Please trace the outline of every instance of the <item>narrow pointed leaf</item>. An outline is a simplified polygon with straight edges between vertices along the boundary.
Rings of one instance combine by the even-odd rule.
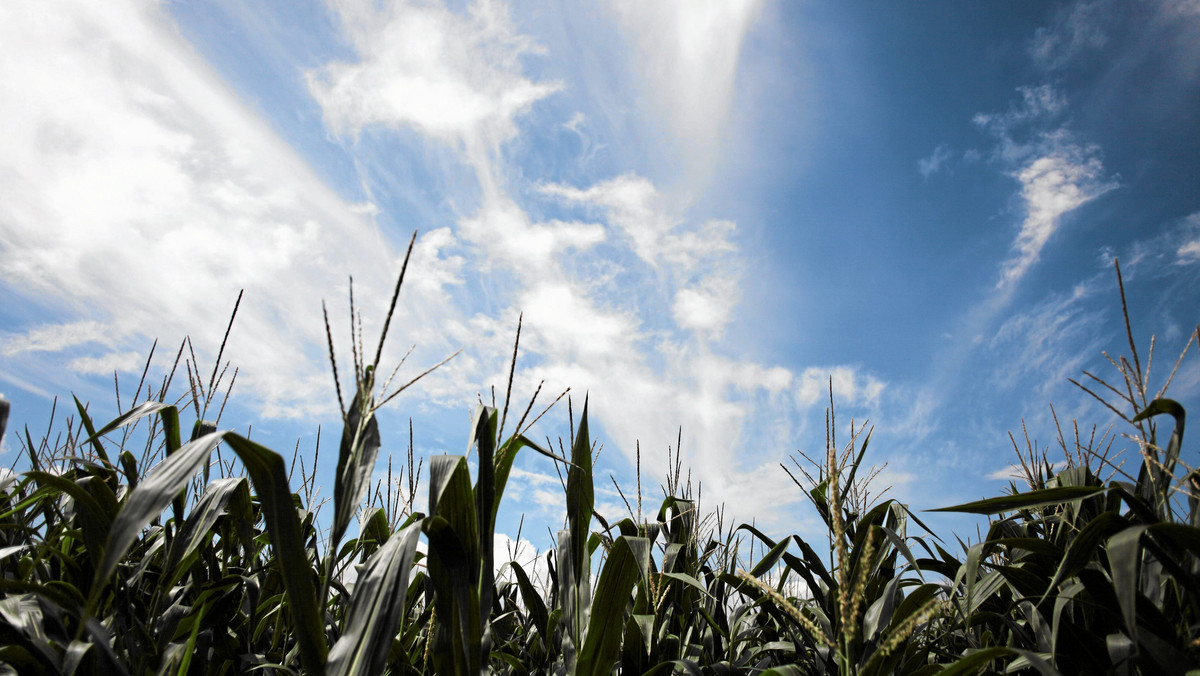
[[[949,507],[927,510],[934,512],[962,512],[989,515],[1063,503],[1101,493],[1107,489],[1099,486],[1064,486],[987,499]]]
[[[643,538],[629,538],[621,535],[614,543],[598,581],[586,637],[579,655],[575,672],[577,676],[591,676],[595,674],[608,674],[619,656],[621,640],[625,623],[625,612],[631,600],[634,585],[641,575],[641,571],[648,563],[651,543]]]
[[[420,523],[415,523],[391,538],[371,556],[355,585],[345,627],[342,634],[329,653],[327,673],[333,676],[371,676],[384,672],[388,656],[394,637],[403,630],[401,625],[406,607],[406,592],[420,530]]]
[[[374,412],[371,396],[374,379],[369,374],[359,385],[359,390],[347,414],[340,444],[334,492],[334,518],[331,528],[331,551],[339,544],[360,504],[371,479],[381,443],[378,425]]]

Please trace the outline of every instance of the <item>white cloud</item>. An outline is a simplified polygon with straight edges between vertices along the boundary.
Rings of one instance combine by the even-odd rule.
[[[467,345],[469,352],[421,389],[439,395],[505,380],[517,313],[523,311],[522,358],[514,376],[514,391],[529,391],[544,378],[546,391],[575,390],[576,414],[584,391],[590,395],[592,419],[602,425],[606,442],[631,460],[640,439],[645,473],[659,478],[665,470],[665,453],[682,425],[684,459],[704,482],[706,499],[729,501],[732,510],[744,516],[773,513],[786,520],[778,508],[798,498],[785,475],[776,468],[798,410],[791,370],[721,355],[721,338],[740,301],[742,259],[733,221],[693,216],[689,186],[666,193],[643,175],[628,173],[604,180],[575,179],[576,185],[542,181],[511,164],[507,143],[518,145],[521,119],[559,85],[540,83],[527,75],[523,60],[538,48],[517,30],[501,2],[474,2],[463,15],[438,2],[385,4],[347,0],[333,3],[354,51],[354,59],[319,67],[308,74],[310,90],[321,105],[327,126],[338,135],[359,134],[370,128],[403,128],[450,145],[473,172],[479,186],[454,186],[464,198],[455,202],[465,215],[435,237],[449,282],[436,287],[443,293],[470,268],[483,274],[457,288],[483,287],[483,299],[469,298],[474,316],[441,324],[440,329]],[[641,68],[658,117],[677,135],[678,150],[698,165],[715,162],[732,100],[741,42],[762,5],[758,1],[721,4],[617,4],[614,13],[634,46],[630,64]],[[525,482],[513,493],[557,517],[564,507],[561,487],[543,482]],[[532,217],[522,197],[550,198],[583,216]],[[591,130],[587,116],[573,112],[558,124],[579,135]],[[880,385],[867,378],[854,396],[869,401]],[[348,144],[348,153],[370,152],[357,144]]]
[[[797,378],[796,398],[803,406],[813,406],[828,401],[830,383],[831,379],[835,401],[845,402],[852,405],[872,405],[876,403],[886,386],[884,382],[869,374],[860,374],[856,369],[846,366],[825,367],[807,367]]]
[[[1185,243],[1178,248],[1177,253],[1177,263],[1184,264],[1200,262],[1200,239],[1196,239]]]
[[[460,221],[459,226],[464,237],[485,250],[488,264],[505,266],[520,274],[539,275],[568,249],[584,250],[605,240],[605,230],[600,224],[554,220],[544,223],[530,223],[527,213],[506,197],[497,195],[488,199],[475,215]]]
[[[992,480],[1019,481],[1024,481],[1026,478],[1025,470],[1018,464],[1010,464],[1007,467],[995,470],[987,474],[986,478]],[[1051,472],[1055,472],[1060,471],[1066,467],[1066,463],[1062,461],[1049,463]]]
[[[709,166],[716,158],[735,91],[737,69],[745,37],[761,13],[764,3],[760,0],[730,0],[641,2],[637,0],[612,0],[611,4],[619,23],[634,47],[630,66],[640,70],[645,82],[645,94],[654,104],[656,113],[663,119],[662,129],[674,135],[677,149],[684,159],[682,166],[693,170]]]
[[[533,82],[522,75],[522,57],[540,52],[530,39],[518,33],[509,16],[506,4],[497,0],[475,0],[466,15],[456,13],[437,2],[402,2],[380,3],[370,0],[334,0],[332,4],[357,55],[356,63],[334,62],[307,74],[309,88],[322,107],[327,125],[336,132],[357,134],[369,124],[410,125],[425,135],[447,140],[468,141],[483,135],[491,142],[505,141],[516,133],[514,119],[536,102],[560,88],[558,84]]]
[[[561,184],[548,184],[541,187],[543,193],[575,202],[601,207],[607,212],[608,221],[619,227],[632,244],[632,248],[642,260],[656,266],[664,252],[663,238],[678,225],[678,219],[670,216],[660,204],[662,198],[649,180],[632,174],[627,174],[581,189]]]
[[[1118,184],[1104,175],[1096,146],[1084,148],[1074,145],[1067,145],[1035,159],[1017,172],[1015,176],[1022,186],[1021,195],[1025,205],[1026,215],[1013,246],[1014,253],[1002,266],[1002,276],[997,288],[1008,287],[1016,283],[1038,259],[1049,238],[1059,229],[1063,216],[1092,200],[1116,188]]]
[[[545,282],[532,287],[517,299],[519,307],[525,308],[525,324],[535,336],[541,350],[575,360],[586,361],[623,354],[636,354],[637,320],[619,311],[607,310],[599,306],[576,286],[566,282]]]
[[[9,357],[28,352],[57,352],[68,348],[91,343],[112,347],[115,338],[109,334],[108,327],[97,321],[81,321],[62,324],[37,326],[21,334],[6,334],[0,345],[0,354]]]
[[[972,119],[976,125],[988,130],[1005,142],[1000,146],[1001,155],[1012,157],[1014,153],[1019,155],[1024,146],[1013,146],[1011,136],[1020,126],[1035,122],[1044,122],[1051,120],[1065,111],[1068,105],[1065,96],[1059,91],[1047,84],[1036,86],[1023,86],[1016,89],[1022,96],[1020,105],[1013,105],[1008,111],[1001,113],[977,113]]]
[[[681,289],[676,293],[672,308],[672,315],[677,325],[685,330],[699,331],[719,337],[723,329],[732,320],[732,312],[737,300],[738,287],[736,278],[713,274],[705,277],[696,285]]]
[[[918,170],[922,177],[927,179],[933,174],[939,171],[944,163],[949,160],[952,154],[948,145],[943,143],[938,145],[934,150],[930,156],[918,160]]]
[[[69,362],[68,368],[77,373],[88,375],[109,375],[115,372],[128,373],[139,373],[144,369],[147,355],[134,351],[113,353],[97,357],[80,357]]]
[[[987,343],[988,350],[996,359],[997,364],[989,381],[998,387],[1032,390],[1045,394],[1082,370],[1090,359],[1101,351],[1106,321],[1104,313],[1090,304],[1107,278],[1107,269],[1103,275],[1075,286],[1069,293],[1052,295],[1030,308],[1006,318]]]
[[[1161,11],[1165,14],[1174,17],[1185,17],[1200,16],[1200,0],[1167,0],[1161,4]]]
[[[1057,69],[1067,64],[1083,52],[1104,46],[1108,39],[1103,27],[1113,3],[1103,0],[1096,2],[1077,2],[1057,14],[1051,25],[1040,27],[1036,32],[1028,47],[1029,56],[1040,66],[1047,69]]]
[[[991,480],[1020,480],[1024,478],[1024,471],[1019,465],[1011,464],[1003,468],[990,472],[986,477]]]
[[[648,180],[634,174],[625,174],[581,189],[562,184],[547,184],[540,187],[542,193],[572,202],[600,208],[609,222],[620,229],[638,257],[652,266],[675,265],[685,272],[692,272],[698,265],[737,251],[732,239],[737,225],[730,221],[717,220],[707,221],[697,226],[685,226],[685,219],[675,214],[679,209]]]
[[[1175,264],[1184,265],[1200,262],[1200,213],[1193,213],[1184,220],[1183,231],[1185,240],[1178,245],[1175,252]]]
[[[974,122],[997,138],[998,143],[994,157],[1012,168],[1011,175],[1021,184],[1020,197],[1026,214],[1013,244],[1011,256],[1002,263],[997,289],[1003,293],[1011,289],[1039,259],[1041,252],[1051,237],[1061,226],[1065,215],[1119,186],[1115,179],[1105,174],[1099,145],[1077,143],[1065,127],[1049,129],[1048,125],[1067,110],[1067,99],[1050,85],[1020,87],[1021,103],[1004,113],[975,115]]]
[[[369,311],[385,305],[398,264],[396,253],[353,206],[332,193],[264,123],[245,108],[180,36],[158,4],[61,2],[51,11],[41,2],[9,2],[0,7],[0,39],[7,55],[0,62],[0,122],[0,147],[0,279],[35,302],[67,308],[74,317],[5,341],[4,354],[82,346],[86,336],[104,336],[95,343],[106,348],[143,347],[157,336],[171,343],[190,333],[202,360],[214,355],[239,288],[247,292],[226,354],[242,367],[238,381],[267,415],[292,415],[327,406],[330,388],[324,366],[320,298],[333,297],[335,311],[348,273],[355,273],[360,305],[368,308],[368,323],[382,321]],[[403,312],[419,315],[438,301],[409,292]],[[82,370],[99,368],[96,355],[75,355]],[[423,237],[419,247],[430,259],[436,235]],[[443,282],[453,277],[453,264],[441,267]],[[9,369],[25,367],[10,360]]]
[[[733,239],[737,228],[734,222],[722,220],[711,220],[696,224],[674,214],[675,209],[649,180],[633,174],[626,174],[594,184],[584,189],[558,184],[547,184],[540,187],[542,193],[573,203],[599,209],[609,224],[616,226],[622,232],[625,241],[642,262],[664,275],[673,290],[670,311],[677,327],[719,339],[740,298],[740,257]]]
[[[570,120],[562,125],[562,127],[578,135],[582,135],[581,128],[586,124],[587,118],[582,112],[576,111]]]

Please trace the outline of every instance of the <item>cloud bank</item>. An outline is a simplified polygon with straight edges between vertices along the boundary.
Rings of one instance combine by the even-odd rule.
[[[431,224],[416,242],[412,269],[398,311],[404,340],[419,344],[417,364],[462,346],[468,351],[420,387],[423,403],[466,408],[489,384],[503,384],[518,314],[524,312],[523,353],[513,390],[528,393],[543,379],[551,392],[568,385],[591,396],[593,414],[613,447],[630,462],[640,441],[645,475],[661,478],[681,426],[683,463],[693,468],[709,505],[723,500],[742,517],[791,518],[777,508],[796,501],[797,491],[777,468],[808,414],[818,415],[825,400],[812,394],[832,374],[840,397],[865,411],[878,404],[887,383],[846,364],[798,372],[743,357],[724,337],[738,315],[745,261],[737,222],[693,210],[703,176],[667,190],[631,168],[569,182],[525,174],[514,155],[533,111],[567,85],[530,76],[528,64],[545,50],[520,30],[503,1],[477,0],[458,12],[439,2],[340,0],[329,5],[350,51],[305,72],[304,81],[333,143],[355,163],[363,185],[379,184],[386,161],[371,138],[404,134],[451,151],[477,182],[452,188],[453,220]],[[246,293],[226,354],[240,366],[239,395],[267,417],[304,417],[331,412],[320,299],[329,297],[337,344],[345,351],[345,277],[352,272],[368,338],[379,328],[369,309],[384,307],[407,236],[378,229],[379,207],[369,195],[338,195],[216,76],[157,5],[131,2],[64,2],[53,14],[28,1],[0,7],[0,38],[12,56],[0,63],[0,122],[8,131],[0,143],[0,281],[32,305],[57,307],[57,320],[0,335],[0,352],[10,383],[61,367],[78,377],[137,370],[151,339],[193,335],[202,360],[212,358],[239,289]],[[739,52],[761,8],[760,2],[614,6],[612,16],[639,53],[640,77],[661,95],[637,124],[675,128],[685,151],[713,164],[735,94]],[[553,125],[578,131],[585,117],[576,114]]]

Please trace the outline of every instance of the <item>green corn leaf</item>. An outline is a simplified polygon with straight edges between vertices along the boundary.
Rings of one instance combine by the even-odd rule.
[[[144,402],[136,407],[127,411],[111,421],[98,430],[94,430],[91,420],[86,414],[82,403],[75,397],[76,405],[89,436],[81,444],[92,444],[98,455],[108,461],[107,455],[99,444],[99,438],[118,428],[134,423],[144,417],[169,409],[175,410],[174,406],[163,402],[151,401]]]
[[[588,425],[588,403],[586,398],[572,450],[571,462],[575,465],[569,469],[566,492],[569,530],[571,534],[570,555],[576,572],[591,568],[586,565],[587,554],[586,549],[594,504],[591,449]]]
[[[516,577],[525,607],[532,617],[535,626],[545,644],[549,645],[549,621],[547,608],[544,600],[541,595],[532,584],[525,570],[515,560],[508,564]]]
[[[812,576],[812,572],[829,588],[835,587],[835,582],[832,576],[827,570],[819,555],[812,549],[810,545],[797,535],[793,535],[792,540],[801,550],[804,556],[802,561],[789,554],[784,554],[784,560],[789,563],[793,570],[801,574],[809,585],[810,590],[817,590],[819,586]]]
[[[1175,523],[1160,523],[1150,526],[1148,530],[1156,540],[1161,538],[1176,547],[1190,552],[1200,560],[1200,529],[1185,524]]]
[[[136,460],[131,452],[127,451],[122,451],[119,458],[124,476],[127,482],[130,490],[134,489],[140,479]]]
[[[1103,512],[1089,522],[1076,536],[1063,556],[1053,578],[1050,582],[1038,603],[1040,605],[1060,583],[1075,575],[1082,568],[1095,559],[1097,550],[1101,542],[1106,540],[1114,534],[1129,525],[1125,518],[1114,512]]]
[[[11,405],[9,401],[0,395],[0,441],[2,441],[5,433]]]
[[[172,501],[175,496],[200,470],[207,461],[211,452],[222,441],[222,433],[214,433],[191,442],[163,460],[126,499],[112,525],[102,562],[98,569],[89,607],[97,600],[102,584],[109,579],[127,550],[141,533],[142,529],[161,513]]]
[[[406,608],[406,592],[420,530],[420,524],[413,524],[391,538],[372,555],[357,580],[343,633],[330,651],[326,672],[332,676],[365,676],[383,673],[394,637],[402,631],[402,623]]]
[[[1060,630],[1063,620],[1063,612],[1068,610],[1068,619],[1075,604],[1082,604],[1081,598],[1086,598],[1087,588],[1082,582],[1073,581],[1065,585],[1056,595],[1051,626],[1051,652],[1056,655],[1060,655],[1058,644],[1061,635]]]
[[[924,580],[924,577],[910,548],[902,535],[891,528],[885,526],[880,528],[885,536],[892,544],[905,558],[909,563],[911,570],[915,571],[920,579]]]
[[[1064,554],[1063,549],[1054,543],[1040,538],[1032,537],[989,537],[988,541],[997,546],[1006,546],[1011,550],[1031,552],[1037,556],[1060,560]],[[1013,556],[1014,559],[1020,556]]]
[[[1141,536],[1146,532],[1147,526],[1135,526],[1122,530],[1109,538],[1106,549],[1112,582],[1128,632],[1133,639],[1137,641],[1136,603],[1140,588],[1139,567],[1141,556]]]
[[[638,620],[647,616],[631,614],[625,623],[623,639],[621,645],[620,667],[622,673],[633,673],[644,674],[647,670],[651,648],[650,638],[643,629],[643,624]],[[651,624],[654,618],[650,616]]]
[[[358,385],[358,390],[346,417],[340,444],[334,491],[334,517],[331,526],[329,551],[335,551],[359,506],[372,476],[381,442],[372,396],[374,381],[371,370]]]
[[[127,550],[148,523],[155,519],[207,462],[212,451],[223,441],[236,452],[247,470],[262,503],[267,529],[294,616],[296,633],[302,660],[310,673],[323,674],[326,650],[323,624],[307,566],[297,566],[296,562],[307,561],[296,511],[282,458],[274,452],[231,432],[215,432],[193,440],[165,458],[126,499],[111,528],[102,563],[97,569],[96,578],[88,603],[88,616],[93,614],[101,592]]]
[[[595,674],[607,674],[618,658],[625,621],[625,612],[630,603],[633,587],[648,564],[650,553],[650,543],[647,539],[621,536],[614,543],[598,580],[586,637],[579,655],[575,672],[577,676],[591,676]]]
[[[430,514],[442,517],[447,520],[449,526],[462,543],[469,567],[476,567],[480,558],[478,549],[479,535],[479,527],[476,517],[474,493],[471,483],[469,467],[465,457],[444,455],[432,458],[430,462]]]
[[[1030,651],[1001,646],[997,646],[979,650],[964,656],[937,673],[940,676],[955,676],[979,673],[980,669],[992,661],[1011,656],[1022,657],[1043,676],[1059,676],[1059,672],[1049,665],[1043,657]]]
[[[586,578],[582,584],[577,576],[581,574],[585,577],[589,571],[577,571],[571,554],[572,546],[571,530],[559,530],[558,535],[558,543],[554,553],[557,567],[551,566],[552,581],[555,585],[551,595],[558,601],[553,612],[558,614],[561,643],[559,651],[568,672],[573,672],[578,651],[584,630],[582,619],[585,615],[590,598],[586,592],[581,594],[581,586],[586,584]]]
[[[477,589],[472,582],[472,573],[479,574],[467,552],[468,540],[459,537],[446,517],[436,514],[425,519],[422,528],[429,542],[428,577],[433,587],[438,617],[438,631],[434,640],[433,659],[436,674],[474,675],[480,673],[482,662],[480,652],[482,641]]]
[[[1137,494],[1147,499],[1153,499],[1157,504],[1161,514],[1167,514],[1169,509],[1169,493],[1175,467],[1180,453],[1186,417],[1184,408],[1178,402],[1168,399],[1155,399],[1132,419],[1134,423],[1162,414],[1170,414],[1175,420],[1175,425],[1163,457],[1158,459],[1157,453],[1152,450],[1154,462],[1143,462],[1138,478],[1137,487]]]
[[[390,538],[391,534],[386,511],[378,506],[367,510],[363,515],[358,541],[360,548],[367,552],[367,556],[374,553],[375,549],[384,543]]]
[[[898,626],[895,609],[901,577],[897,576],[891,579],[884,588],[882,593],[873,601],[863,615],[862,624],[862,634],[865,639],[872,639],[877,637],[886,626]]]
[[[754,577],[761,577],[774,567],[786,550],[788,542],[785,540],[774,545],[759,561],[752,569],[749,573]]]
[[[210,606],[210,602],[205,602],[201,607],[198,613],[195,617],[191,631],[187,642],[184,647],[183,654],[183,658],[180,663],[179,668],[176,672],[178,676],[186,676],[189,672],[191,660],[196,651],[196,645],[202,622],[200,621],[207,613]]]
[[[694,577],[685,573],[677,572],[665,572],[661,574],[666,578],[673,579],[698,590],[707,596],[711,596],[708,591],[701,582]],[[599,593],[599,587],[596,592]]]
[[[110,463],[107,453],[99,439],[94,428],[94,425],[83,404],[77,397],[73,395],[74,402],[85,430],[88,434],[88,439],[83,443],[90,443],[97,456],[107,463]]]
[[[245,498],[249,500],[247,480],[241,477],[228,477],[212,481],[192,509],[188,518],[180,529],[169,554],[166,569],[168,577],[167,587],[173,586],[187,570],[178,568],[179,563],[197,548],[201,542],[208,538],[209,532],[224,513],[227,505],[238,491],[245,493]]]
[[[94,560],[100,560],[103,556],[105,546],[112,524],[111,512],[103,507],[100,502],[85,486],[78,482],[59,475],[35,470],[23,474],[34,480],[38,485],[47,487],[51,496],[55,490],[69,496],[75,501],[77,514],[82,528],[85,545]]]
[[[435,456],[430,463],[430,516],[424,521],[424,530],[429,542],[428,574],[434,588],[440,629],[434,650],[435,665],[439,673],[478,674],[483,665],[484,619],[482,613],[488,610],[481,607],[479,586],[481,562],[476,506],[468,465],[465,456]]]
[[[588,425],[588,403],[586,399],[572,448],[572,455],[566,484],[567,530],[559,532],[557,553],[559,569],[560,595],[563,610],[562,619],[564,627],[564,659],[568,671],[574,668],[576,653],[581,647],[591,601],[589,535],[594,502],[591,448]]]
[[[477,585],[480,607],[485,616],[482,621],[487,622],[486,616],[492,605],[494,590],[494,526],[500,498],[496,493],[495,458],[498,429],[498,412],[493,408],[481,406],[476,411],[473,427],[473,440],[468,444],[477,450],[477,480],[473,491],[477,533],[477,549],[479,553],[478,578]],[[490,653],[490,644],[483,650]],[[485,638],[488,631],[484,630]]]
[[[246,468],[262,506],[268,534],[275,553],[274,559],[282,577],[295,624],[295,631],[302,662],[309,674],[323,674],[328,649],[323,628],[323,616],[318,605],[310,567],[295,562],[307,562],[299,519],[287,477],[287,469],[280,455],[258,444],[233,433],[224,433],[224,442],[235,451]]]
[[[669,674],[682,673],[691,676],[701,676],[703,673],[695,663],[689,660],[669,660],[660,663],[643,674],[642,676],[656,676],[659,674]],[[782,673],[789,674],[794,672],[784,672]],[[770,673],[769,671],[762,674]]]
[[[1162,414],[1167,414],[1171,415],[1176,419],[1177,423],[1185,418],[1185,410],[1179,403],[1173,400],[1164,398],[1160,398],[1154,400],[1144,409],[1137,414],[1131,421],[1135,423]],[[1180,430],[1180,436],[1182,436],[1182,430]]]
[[[990,515],[1064,503],[1091,496],[1104,491],[1105,487],[1093,486],[1064,486],[992,498],[949,507],[927,510],[934,512],[961,512]]]

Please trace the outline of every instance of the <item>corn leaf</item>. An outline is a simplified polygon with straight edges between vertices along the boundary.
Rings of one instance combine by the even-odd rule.
[[[373,371],[368,370],[347,413],[340,444],[334,491],[334,518],[331,526],[329,551],[335,551],[361,502],[373,472],[381,442],[371,391],[374,386]]]
[[[372,555],[357,580],[343,633],[330,651],[326,672],[332,676],[365,676],[383,673],[394,636],[401,632],[406,605],[406,591],[420,531],[420,523],[414,523],[390,539]]]
[[[647,539],[621,536],[614,543],[598,581],[586,637],[579,655],[575,672],[577,676],[591,676],[595,674],[607,674],[619,656],[621,640],[625,623],[625,612],[630,603],[633,587],[648,564],[650,553],[650,543]]]
[[[934,512],[961,512],[990,515],[1065,503],[1077,499],[1094,495],[1106,491],[1102,486],[1063,486],[997,497],[954,506],[928,510]]]

